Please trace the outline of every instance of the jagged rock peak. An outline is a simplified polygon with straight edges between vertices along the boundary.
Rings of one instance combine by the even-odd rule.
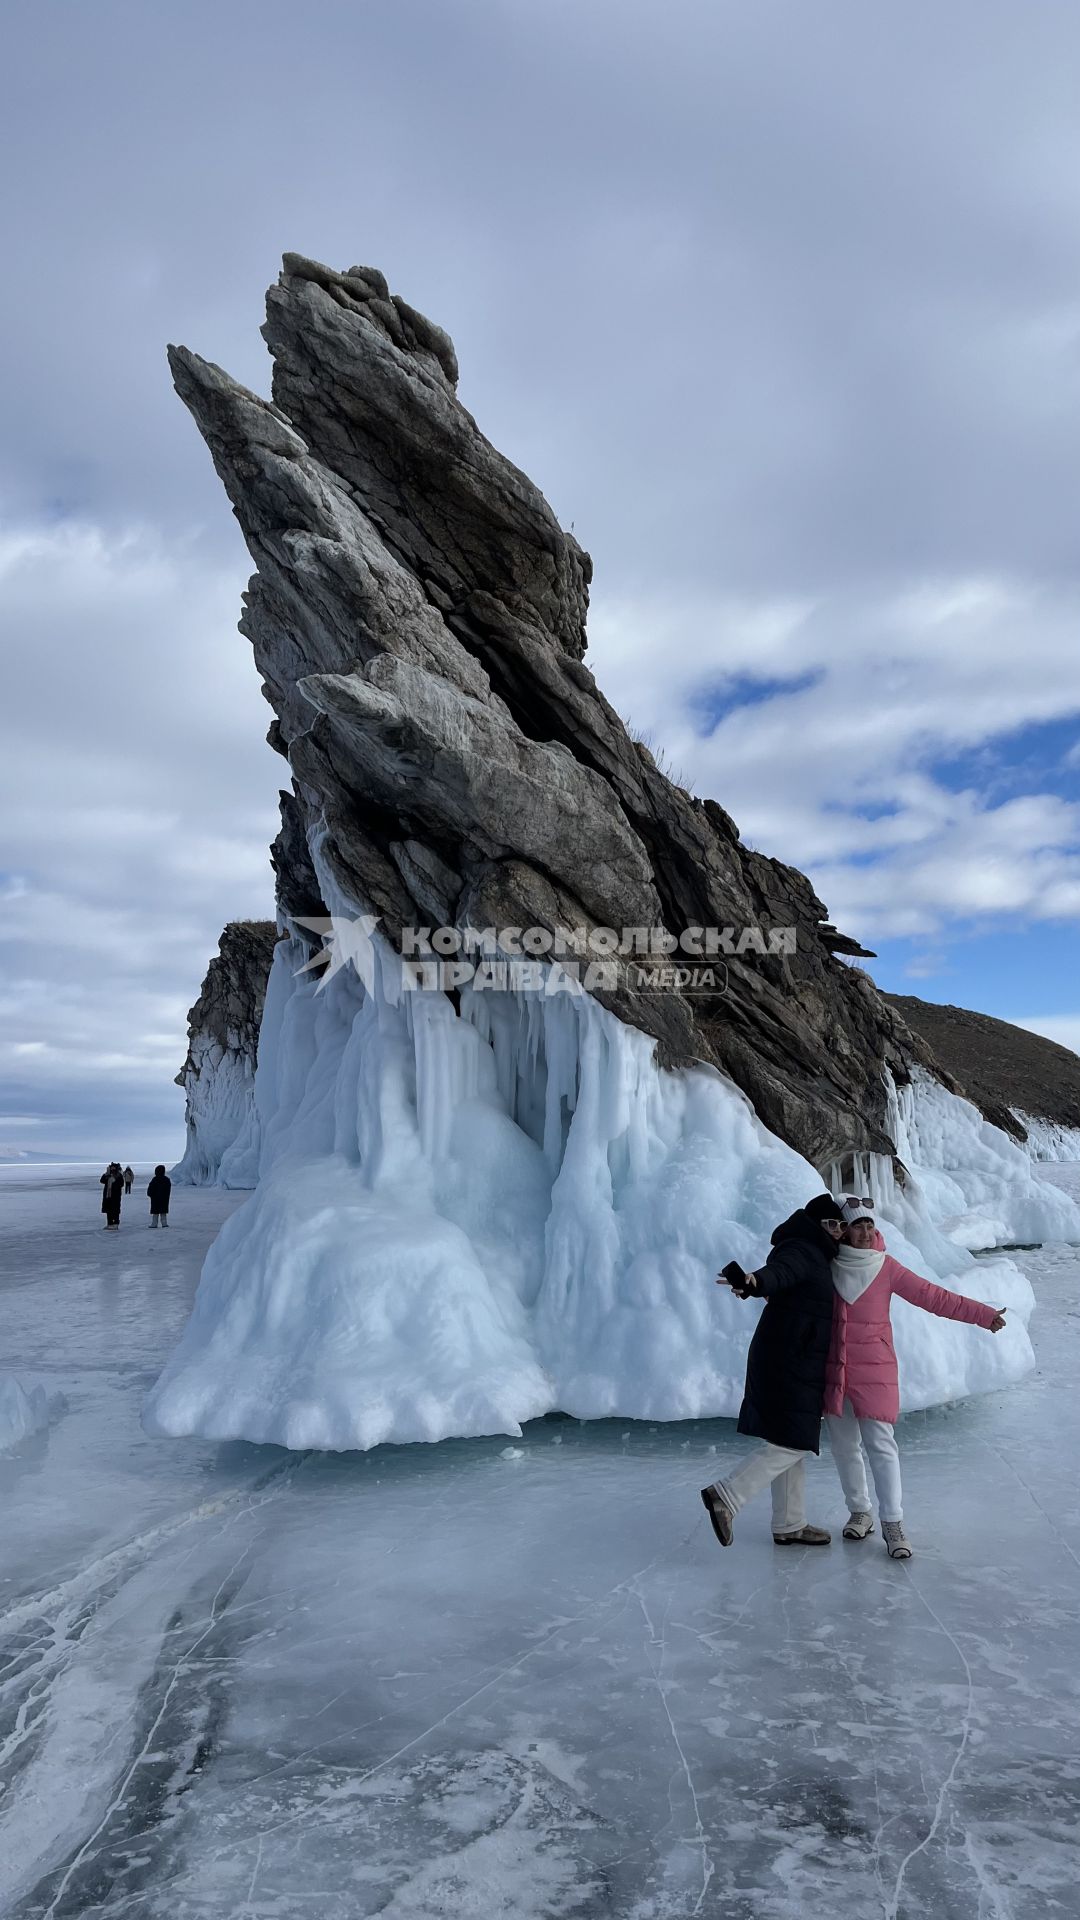
[[[661,1065],[712,1062],[742,1086],[765,1123],[820,1166],[851,1150],[888,1152],[886,1071],[898,1079],[933,1057],[862,973],[834,957],[862,950],[834,930],[805,876],[743,846],[724,808],[673,785],[629,734],[582,661],[591,563],[532,482],[487,442],[455,393],[456,358],[445,334],[393,295],[375,268],[334,271],[292,253],[267,297],[265,336],[274,360],[272,405],[183,347],[169,350],[177,389],[205,437],[256,564],[242,620],[275,715],[270,739],[289,760],[294,788],[274,854],[283,912],[317,893],[311,851],[344,899],[378,914],[393,944],[404,928],[444,920],[460,926],[795,929],[796,952],[725,957],[726,989],[642,991],[625,962],[596,998],[658,1041]]]
[[[200,993],[189,1013],[189,1038],[196,1033],[209,1039],[223,1050],[245,1050],[254,1055],[266,983],[278,934],[275,922],[246,920],[227,923],[220,937],[217,954],[210,960]],[[176,1082],[183,1085],[183,1068]]]

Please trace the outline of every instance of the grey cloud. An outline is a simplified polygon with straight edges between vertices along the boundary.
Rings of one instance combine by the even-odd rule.
[[[34,1139],[69,1151],[110,1150],[101,1133],[114,1110],[177,1144],[183,1100],[170,1084],[183,1056],[185,1017],[225,919],[268,914],[273,898],[266,844],[274,831],[282,763],[263,742],[267,714],[246,644],[232,630],[242,573],[213,564],[198,547],[137,530],[112,541],[90,526],[0,536],[0,589],[15,643],[10,695],[0,710],[0,1141],[21,1140],[20,1118],[34,1121]],[[147,1139],[145,1153],[166,1150]]]
[[[886,14],[863,7],[559,6],[404,4],[392,9],[314,4],[303,19],[281,3],[220,10],[195,0],[180,31],[162,10],[134,6],[71,10],[54,37],[27,11],[22,85],[6,121],[21,200],[11,251],[26,295],[15,337],[11,487],[26,501],[198,517],[224,539],[224,516],[201,451],[168,394],[160,356],[165,337],[182,338],[263,389],[269,368],[255,336],[262,290],[287,245],[344,263],[363,254],[458,336],[468,402],[595,549],[603,578],[634,585],[642,573],[753,592],[957,566],[1072,571],[1076,460],[1061,394],[1075,378],[1077,238],[1060,181],[1076,147],[1070,75],[1080,57],[1080,18],[1052,1],[1032,16],[975,3]]]
[[[1,1032],[51,1051],[7,1058],[5,1112],[26,1116],[76,1129],[182,1055],[182,1018],[225,917],[268,910],[267,844],[280,766],[260,742],[267,718],[235,619],[247,561],[206,455],[167,382],[164,343],[182,339],[263,392],[271,369],[258,335],[263,291],[289,247],[344,265],[366,258],[453,333],[462,355],[462,394],[491,438],[533,475],[597,560],[595,653],[600,674],[709,786],[781,854],[806,837],[826,862],[836,787],[770,743],[821,723],[849,671],[876,673],[888,653],[881,612],[924,581],[989,574],[1033,593],[1045,697],[1025,683],[1024,628],[997,623],[984,664],[983,734],[1002,730],[1011,700],[1032,714],[1073,711],[1077,463],[1073,417],[1080,339],[1074,181],[1080,14],[1062,0],[1023,10],[968,0],[887,10],[853,0],[763,6],[634,0],[518,6],[505,0],[321,0],[164,9],[136,0],[101,0],[94,7],[12,7],[6,23],[0,126],[7,204],[0,498],[15,534],[44,543],[37,572],[0,579],[12,652],[0,763],[6,821],[0,868],[26,880],[0,921]],[[701,687],[764,660],[783,673],[817,663],[827,680],[699,749]],[[964,699],[964,674],[919,662],[926,684],[902,705],[885,788],[922,762],[942,701]],[[947,809],[930,783],[900,798],[912,831]],[[106,1089],[79,1075],[79,1054],[118,1057]],[[981,840],[961,822],[948,845],[960,860]],[[835,868],[844,900],[858,906],[858,872]]]

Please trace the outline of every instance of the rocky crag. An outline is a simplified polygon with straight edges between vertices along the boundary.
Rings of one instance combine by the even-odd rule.
[[[854,1151],[890,1154],[887,1077],[904,1084],[914,1063],[936,1071],[930,1049],[846,956],[861,950],[833,928],[804,875],[745,847],[724,808],[672,784],[628,733],[583,660],[591,562],[528,478],[491,446],[457,396],[457,360],[449,337],[390,290],[375,268],[340,271],[288,254],[262,329],[274,361],[272,404],[183,347],[169,350],[175,384],[207,442],[256,566],[242,621],[275,716],[269,738],[289,761],[293,784],[274,858],[282,912],[293,917],[326,914],[325,891],[376,915],[394,946],[407,926],[663,928],[675,937],[691,927],[795,929],[795,952],[725,956],[724,990],[644,991],[629,959],[595,993],[612,1013],[654,1038],[662,1067],[705,1061],[732,1077],[770,1129],[820,1167]],[[325,881],[317,880],[308,851],[316,844]]]
[[[958,1094],[926,1044],[878,993],[802,875],[745,847],[726,812],[669,781],[607,703],[583,660],[590,563],[529,480],[489,445],[457,397],[453,346],[368,268],[342,274],[289,255],[263,330],[275,363],[270,404],[183,348],[171,352],[175,383],[205,436],[256,564],[242,617],[274,716],[269,735],[292,771],[273,854],[280,928],[261,1021],[251,1125],[220,1160],[218,1177],[257,1188],[209,1250],[191,1319],[143,1411],[149,1431],[333,1449],[510,1432],[546,1412],[680,1421],[735,1411],[752,1319],[714,1285],[719,1252],[753,1265],[775,1224],[828,1178],[875,1197],[897,1253],[940,1279],[971,1276],[975,1252],[1045,1238],[1080,1238],[1080,1210],[1034,1174],[1028,1155]],[[558,965],[537,961],[530,976],[464,972],[411,991],[402,954],[413,929],[436,928],[435,953],[453,952],[465,929],[529,929],[526,954],[581,928],[597,954],[639,929],[673,962],[722,934],[718,968],[662,974],[632,951],[610,956],[572,994]],[[923,1406],[1004,1385],[1031,1367],[1029,1282],[1009,1261],[979,1275],[1013,1311],[1003,1337],[975,1344],[950,1323],[898,1331],[908,1405]]]
[[[249,1147],[254,1115],[253,1096],[260,1024],[277,934],[276,924],[269,921],[240,921],[226,925],[197,999],[189,1014],[187,1058],[175,1082],[185,1089],[187,1140],[184,1156],[172,1172],[178,1182],[195,1185],[216,1184],[241,1187],[255,1186],[256,1164]]]

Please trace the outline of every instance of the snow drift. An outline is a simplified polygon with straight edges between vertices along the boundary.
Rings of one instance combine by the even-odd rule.
[[[279,942],[268,988],[255,1093],[259,1133],[259,1186],[210,1249],[188,1330],[152,1394],[145,1417],[151,1431],[334,1449],[520,1430],[521,1423],[554,1408],[579,1416],[674,1420],[736,1412],[755,1311],[713,1284],[717,1266],[732,1256],[750,1267],[763,1256],[772,1226],[820,1187],[820,1174],[759,1122],[746,1098],[715,1069],[658,1070],[651,1041],[584,996],[463,993],[459,1013],[444,994],[402,992],[398,958],[376,937],[372,991],[345,967],[320,987],[301,969],[309,951],[298,939]],[[1036,1182],[1025,1154],[1003,1160],[992,1139],[973,1136],[967,1103],[933,1087],[902,1094],[913,1180],[880,1196],[889,1249],[917,1270],[1011,1310],[1008,1331],[994,1338],[897,1303],[895,1321],[904,1407],[917,1408],[1005,1385],[1033,1364],[1025,1326],[1034,1301],[1027,1281],[1010,1260],[978,1261],[947,1232],[963,1178],[1012,1221],[1080,1235],[1080,1216],[1063,1195]]]

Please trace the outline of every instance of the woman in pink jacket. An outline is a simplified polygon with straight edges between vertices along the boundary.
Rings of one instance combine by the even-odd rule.
[[[905,1268],[887,1252],[870,1210],[870,1200],[847,1200],[842,1204],[846,1232],[831,1269],[836,1295],[831,1345],[827,1365],[824,1409],[836,1465],[851,1515],[842,1532],[846,1540],[863,1539],[874,1530],[865,1465],[869,1454],[886,1548],[892,1558],[911,1558],[911,1548],[903,1529],[901,1476],[894,1424],[900,1415],[898,1373],[890,1320],[890,1306],[893,1293],[926,1311],[998,1332],[1006,1325],[1003,1312],[935,1285]]]

